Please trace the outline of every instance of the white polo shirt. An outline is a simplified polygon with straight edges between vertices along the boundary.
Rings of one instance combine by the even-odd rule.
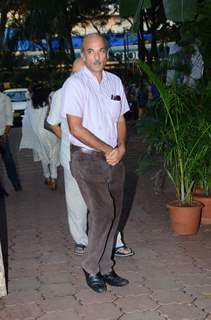
[[[103,71],[101,83],[99,83],[94,75],[84,66],[80,71],[76,73],[66,80],[62,89],[62,117],[66,117],[67,113],[82,118],[82,125],[100,139],[112,147],[116,147],[117,143],[117,124],[120,117],[130,109],[125,95],[122,83],[119,77],[109,72]],[[87,148],[92,149],[78,140],[73,135],[69,134],[70,142],[74,145]]]
[[[4,134],[5,130],[6,125],[11,126],[13,125],[13,115],[12,104],[10,99],[7,95],[0,92],[0,136]]]

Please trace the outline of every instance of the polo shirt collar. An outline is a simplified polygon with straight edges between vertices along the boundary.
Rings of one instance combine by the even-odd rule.
[[[89,69],[85,66],[83,68],[84,73],[89,77],[98,82],[96,78]],[[108,77],[107,76],[106,72],[103,70],[102,73],[102,79],[100,83],[101,84],[106,81]]]

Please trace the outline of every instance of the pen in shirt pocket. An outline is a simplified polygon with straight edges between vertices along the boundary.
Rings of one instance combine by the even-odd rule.
[[[120,101],[121,99],[122,98],[118,95],[111,95],[111,100]]]

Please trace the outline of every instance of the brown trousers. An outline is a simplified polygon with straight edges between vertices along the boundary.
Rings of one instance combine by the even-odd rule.
[[[113,263],[112,258],[112,250],[122,209],[124,183],[125,171],[123,163],[121,162],[115,166],[108,165],[103,154],[99,152],[85,153],[79,149],[72,149],[71,154],[71,171],[77,182],[83,197],[89,210],[88,223],[88,242],[87,253],[82,263],[82,268],[89,273],[96,274],[99,272],[102,274],[106,274],[112,270]]]

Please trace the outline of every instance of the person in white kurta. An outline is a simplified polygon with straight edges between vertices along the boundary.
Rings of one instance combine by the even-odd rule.
[[[70,153],[69,130],[68,125],[66,119],[61,118],[61,88],[54,93],[52,98],[52,102],[49,114],[47,120],[50,125],[54,126],[58,126],[61,124],[58,136],[62,137],[61,138],[60,160],[64,170],[65,197],[68,215],[68,222],[71,234],[75,243],[75,254],[82,254],[88,242],[88,239],[86,231],[87,229],[87,208],[80,191],[78,185],[76,181],[72,175],[70,169]]]
[[[44,128],[44,124],[47,114],[49,108],[47,102],[47,94],[45,98],[41,99],[38,105],[34,105],[33,96],[32,94],[32,98],[29,102],[27,108],[26,108],[22,125],[22,137],[20,145],[20,149],[28,148],[33,150],[34,161],[41,161],[43,171],[43,175],[45,179],[45,183],[47,183],[51,189],[56,189],[57,172],[57,168],[60,164],[59,157],[60,141],[53,133],[49,131]],[[43,89],[34,89],[34,95],[38,95],[42,98],[42,94],[39,92]]]

